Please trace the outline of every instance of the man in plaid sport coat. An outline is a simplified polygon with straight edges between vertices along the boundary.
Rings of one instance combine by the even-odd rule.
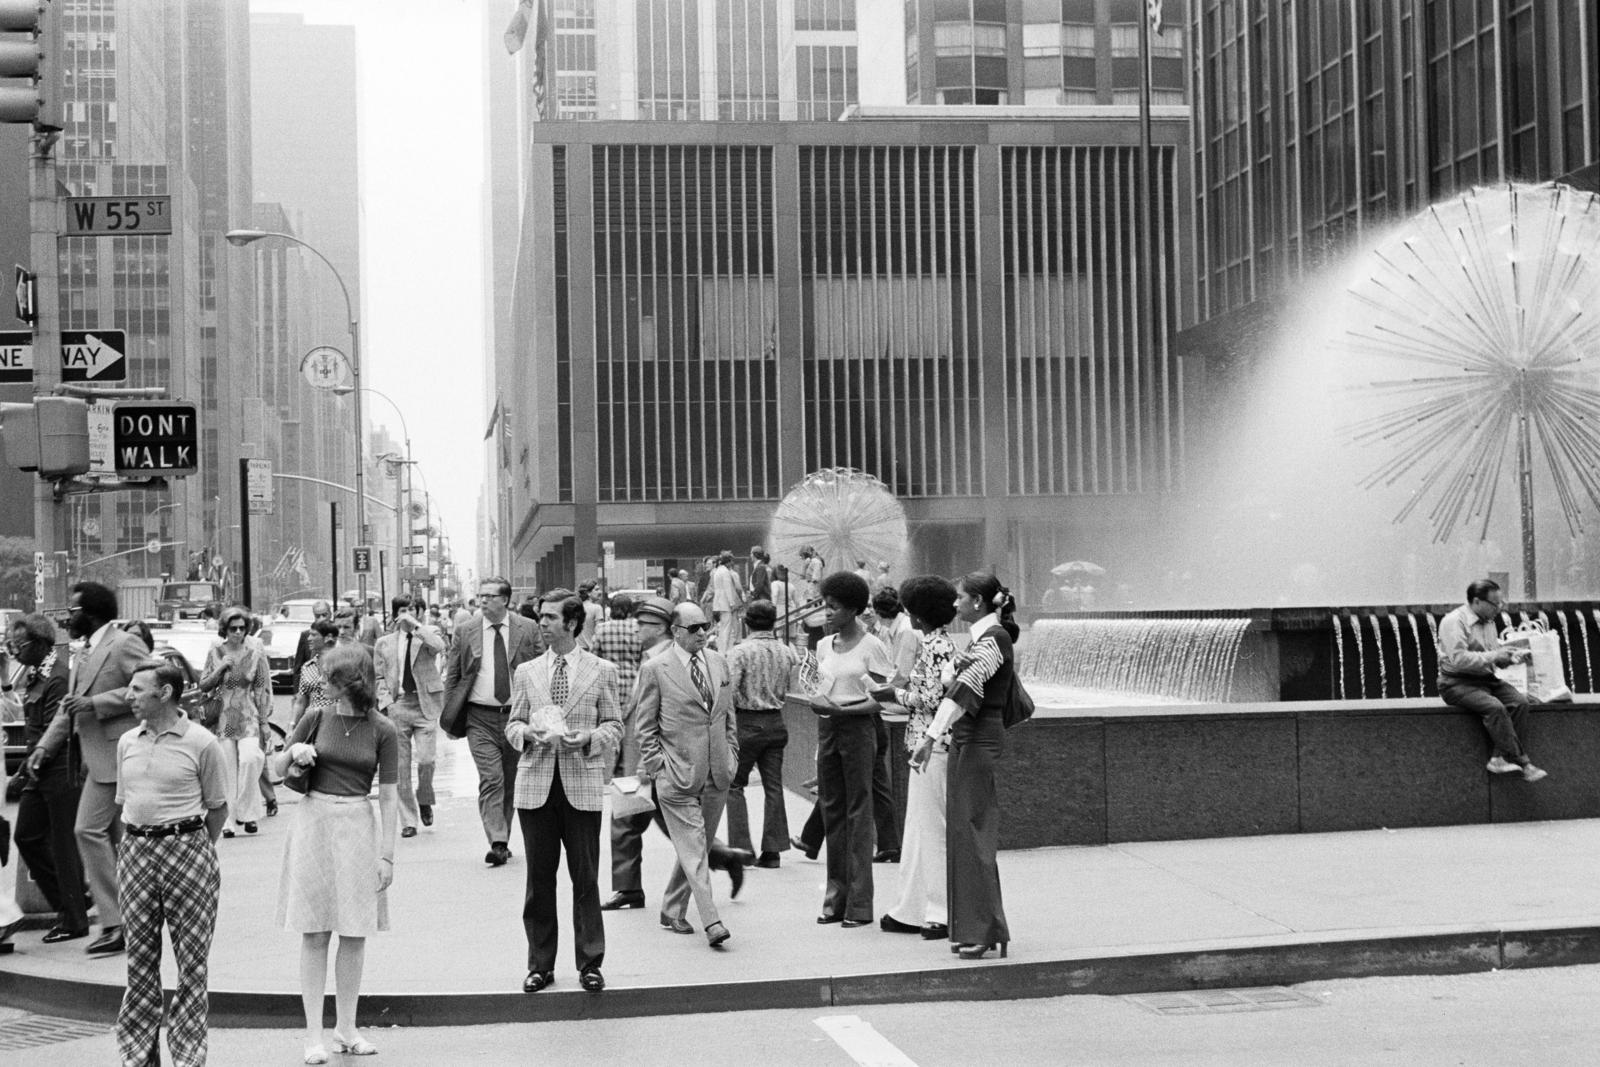
[[[622,735],[616,666],[581,648],[575,642],[586,618],[583,602],[569,590],[547,592],[539,604],[539,624],[549,647],[542,655],[516,668],[506,738],[520,752],[514,796],[528,862],[523,920],[529,947],[529,971],[523,983],[524,992],[536,992],[551,984],[558,945],[555,874],[564,848],[572,887],[575,958],[582,988],[593,993],[605,988],[601,970],[605,947],[598,874],[603,801],[614,755]],[[540,709],[552,705],[563,709],[564,727],[541,722]]]

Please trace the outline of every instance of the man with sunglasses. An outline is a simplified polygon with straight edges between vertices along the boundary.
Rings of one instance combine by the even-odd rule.
[[[85,948],[90,955],[103,956],[124,951],[116,862],[116,847],[120,839],[120,806],[117,801],[117,743],[123,734],[137,725],[128,698],[128,683],[148,652],[141,639],[112,625],[119,611],[115,592],[100,583],[80,582],[70,589],[68,633],[83,643],[75,647],[68,694],[27,763],[31,774],[67,749],[75,733],[86,775],[78,801],[74,832],[92,896],[98,911],[102,934]]]
[[[43,938],[49,944],[85,937],[89,931],[83,870],[73,831],[80,788],[70,765],[70,752],[61,751],[29,773],[20,797],[14,843],[40,889],[57,914],[55,923]],[[55,627],[45,615],[29,614],[12,622],[8,644],[9,650],[24,670],[17,683],[22,706],[25,735],[30,757],[55,716],[68,689],[70,656],[65,646],[58,646]]]
[[[732,936],[719,918],[710,887],[710,838],[719,824],[737,764],[738,742],[729,669],[721,654],[705,649],[709,625],[700,606],[685,603],[675,608],[672,631],[675,648],[641,665],[635,714],[640,748],[640,774],[654,781],[656,798],[678,858],[665,892],[660,919],[663,928],[686,935],[694,931],[685,918],[691,893],[711,947],[718,948]]]
[[[519,754],[504,735],[511,701],[513,675],[517,667],[541,654],[544,648],[537,624],[508,610],[513,588],[503,577],[484,578],[479,588],[480,613],[458,627],[456,643],[447,658],[444,682],[445,699],[438,726],[451,737],[466,737],[479,777],[478,803],[480,818],[490,846],[484,862],[491,867],[503,867],[512,856],[508,845],[514,810],[514,788]]]

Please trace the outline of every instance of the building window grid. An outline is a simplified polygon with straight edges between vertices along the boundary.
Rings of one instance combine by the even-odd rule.
[[[1138,152],[1132,148],[1006,148],[1002,154],[1002,214],[1006,246],[1005,333],[1010,492],[1018,495],[1143,492],[1148,481],[1170,485],[1172,386],[1166,354],[1170,306],[1161,296],[1174,284],[1168,238],[1173,217],[1165,207],[1177,154],[1169,149],[1156,149],[1152,257],[1151,294],[1141,295],[1138,274]],[[1154,310],[1150,344],[1138,308],[1147,299]]]
[[[855,466],[881,477],[897,495],[912,498],[981,493],[981,376],[977,368],[976,239],[972,151],[964,148],[816,147],[801,150],[801,262],[806,396],[818,398],[807,426],[806,461],[809,467]]]
[[[740,121],[770,121],[780,118],[776,13],[763,4],[747,5],[740,0],[718,0],[717,39],[718,117]]]
[[[599,486],[601,502],[774,498],[777,494],[776,292],[769,247],[772,237],[771,150],[766,148],[610,146],[601,149],[594,193],[602,200],[596,215],[597,432],[604,447]],[[739,340],[722,337],[722,329],[739,332]]]

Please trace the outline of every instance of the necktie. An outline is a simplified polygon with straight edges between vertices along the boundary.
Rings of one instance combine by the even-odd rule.
[[[564,656],[557,655],[551,686],[551,695],[553,703],[559,706],[564,706],[568,699],[569,689],[566,660]]]
[[[712,695],[700,662],[700,658],[698,654],[691,656],[690,665],[691,678],[701,694],[704,702],[708,709],[713,705]]]
[[[412,668],[413,635],[408,632],[406,636],[406,646],[404,652],[402,688],[403,695],[412,695],[416,693],[416,688]]]
[[[502,705],[509,704],[511,693],[508,658],[503,632],[503,624],[494,624],[494,647],[493,651],[494,663],[494,695],[497,703]]]

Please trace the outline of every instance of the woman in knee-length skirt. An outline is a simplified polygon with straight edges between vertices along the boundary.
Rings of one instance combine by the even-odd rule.
[[[377,1050],[355,1028],[366,936],[389,928],[386,890],[392,879],[397,826],[397,735],[391,722],[376,708],[374,670],[371,655],[360,643],[344,643],[322,652],[320,660],[333,708],[301,717],[279,759],[282,770],[291,762],[309,767],[309,788],[297,811],[285,848],[278,912],[279,925],[302,935],[301,984],[306,1020],[306,1064],[328,1063],[322,1025],[328,951],[332,935],[339,935],[334,1051],[366,1056]],[[367,798],[375,775],[380,786],[377,812]]]

